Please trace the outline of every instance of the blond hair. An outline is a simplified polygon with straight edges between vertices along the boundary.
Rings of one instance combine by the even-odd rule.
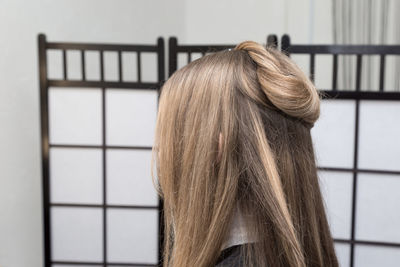
[[[246,244],[242,250],[247,266],[338,266],[319,188],[310,129],[318,118],[320,97],[312,83],[289,58],[272,48],[266,48],[254,42],[246,41],[238,45],[231,51],[221,51],[196,60],[174,73],[162,87],[157,120],[152,164],[156,163],[159,192],[163,199],[165,227],[164,266],[213,266],[218,258],[236,203],[252,217],[247,221],[248,230],[258,237],[259,242]],[[222,151],[218,151],[219,134],[223,135]]]

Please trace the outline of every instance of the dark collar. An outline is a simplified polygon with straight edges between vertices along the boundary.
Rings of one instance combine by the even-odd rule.
[[[241,264],[240,253],[240,248],[244,245],[242,244],[238,245],[237,245],[229,247],[221,251],[220,255],[217,260],[216,265],[216,267],[220,267],[237,266],[244,266]]]

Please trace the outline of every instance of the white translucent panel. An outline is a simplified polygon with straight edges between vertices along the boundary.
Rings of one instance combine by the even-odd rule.
[[[315,86],[319,89],[332,89],[333,67],[333,59],[332,55],[319,55],[315,56],[315,69],[314,80]]]
[[[122,69],[123,81],[130,82],[137,81],[137,57],[136,53],[132,52],[124,52],[121,54],[122,60]]]
[[[379,169],[400,171],[400,102],[396,101],[361,101],[360,105],[359,160],[358,164],[360,168],[371,169]]]
[[[188,57],[187,53],[178,53],[177,60],[177,69],[179,69],[185,66],[186,64],[187,66],[188,61]]]
[[[356,245],[355,250],[355,267],[375,267],[379,266],[390,267],[398,267],[400,263],[400,248],[385,247],[360,245]]]
[[[394,175],[364,174],[358,174],[358,181],[357,203],[356,236],[357,239],[388,242],[395,242],[400,243],[400,230],[399,232],[400,218],[399,206],[400,200],[400,175]]]
[[[50,143],[67,144],[90,144],[95,145],[101,144],[102,140],[102,111],[101,90],[97,89],[90,89],[74,88],[72,89],[64,88],[49,89],[49,127]]]
[[[142,82],[157,82],[158,80],[158,69],[157,54],[155,53],[150,53],[142,52],[141,55],[141,78]]]
[[[350,239],[351,230],[351,219],[352,197],[352,189],[353,173],[323,171],[319,171],[320,183],[321,191],[323,195],[326,206],[327,215],[332,234],[334,238]]]
[[[299,67],[304,73],[308,78],[310,75],[310,57],[309,55],[299,54],[291,54],[291,58]]]
[[[81,80],[82,78],[81,65],[81,52],[78,50],[68,50],[66,51],[67,65],[67,78],[70,80]]]
[[[89,80],[96,80],[96,81],[100,80],[100,53],[97,51],[85,51],[85,71],[86,79]]]
[[[338,79],[337,84],[338,90],[349,91],[347,90],[353,91],[355,90],[356,72],[356,56],[354,55],[338,55],[338,70],[337,77]]]
[[[315,148],[316,158],[318,166],[323,167],[353,167],[354,136],[355,122],[355,101],[351,100],[321,100],[321,111],[319,120],[315,124],[311,131],[312,136]]]
[[[157,109],[157,92],[154,90],[119,90],[114,89],[110,90],[107,90],[106,96],[107,143],[109,145],[128,145],[151,146],[153,142]]]
[[[106,81],[117,81],[119,80],[118,63],[118,53],[114,51],[105,51],[103,52],[104,64],[104,77]]]
[[[191,53],[191,60],[194,61],[197,59],[202,57],[202,53]]]
[[[50,186],[51,202],[56,203],[79,203],[98,204],[102,203],[102,153],[101,149],[85,149],[63,148],[50,148]]]
[[[107,151],[107,200],[109,204],[120,204],[143,205],[155,206],[158,205],[158,198],[151,179],[151,150],[116,150],[112,149]]]
[[[400,91],[400,82],[399,78],[398,67],[400,63],[400,56],[396,55],[387,55],[385,58],[385,72],[384,87],[384,91]]]
[[[362,60],[361,86],[361,90],[364,91],[378,91],[379,86],[380,66],[380,56],[378,55],[363,55]]]
[[[63,79],[63,58],[62,51],[60,50],[53,50],[49,49],[51,50],[47,50],[47,73],[48,79]]]
[[[102,261],[103,255],[102,209],[98,208],[54,207],[51,210],[52,257],[52,261]]]
[[[339,264],[340,267],[350,267],[350,245],[347,244],[335,243],[335,250],[336,254]]]
[[[86,265],[75,265],[77,264],[71,265],[67,265],[63,264],[61,265],[55,264],[54,266],[54,264],[50,266],[55,267],[103,267],[103,265],[92,265],[94,264]],[[117,267],[115,266],[113,265],[113,267]]]
[[[108,260],[116,263],[121,262],[155,263],[158,261],[158,210],[143,210],[139,209],[135,210],[129,209],[108,209],[107,214],[107,238]]]

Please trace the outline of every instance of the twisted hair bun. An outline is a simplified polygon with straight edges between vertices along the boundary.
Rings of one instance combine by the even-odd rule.
[[[250,41],[246,41],[237,45],[234,50],[245,50],[257,66],[257,77],[263,92],[274,106],[285,113],[293,117],[301,119],[312,127],[319,116],[320,110],[320,98],[318,92],[311,81],[299,68],[295,63],[290,60],[287,56],[273,48],[266,48],[256,42]]]

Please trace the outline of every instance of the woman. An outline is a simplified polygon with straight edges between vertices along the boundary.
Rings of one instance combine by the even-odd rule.
[[[272,48],[266,48],[254,42],[246,41],[238,45],[232,50],[221,51],[196,60],[174,73],[163,86],[160,97],[153,154],[157,168],[159,192],[163,199],[165,227],[164,266],[200,266],[338,266],[333,243],[326,217],[319,187],[310,130],[319,116],[320,98],[313,84],[289,58]]]

